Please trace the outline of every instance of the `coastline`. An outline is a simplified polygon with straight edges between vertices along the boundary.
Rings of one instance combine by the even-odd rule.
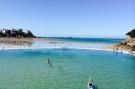
[[[113,52],[126,54],[130,55],[135,56],[135,53],[132,53],[132,54],[128,51],[126,51],[122,50],[124,51],[119,50],[115,50],[104,48],[95,48],[81,47],[70,47],[56,46],[57,47],[52,46],[48,46],[44,47],[40,46],[5,46],[4,48],[0,46],[0,50],[4,50],[2,51],[7,50],[17,50],[30,49],[80,49],[84,50],[82,49],[87,50],[91,50],[104,51],[109,51]]]
[[[131,53],[129,53],[131,52],[127,50],[123,50],[119,49],[121,50],[118,49],[116,50],[113,45],[106,46],[108,45],[100,46],[103,44],[96,44],[98,45],[91,43],[86,43],[67,42],[59,41],[54,39],[44,38],[12,38],[8,37],[10,38],[0,38],[0,50],[14,50],[29,49],[81,49],[94,50],[109,51],[121,53],[127,54],[135,56],[135,52]],[[93,45],[96,47],[91,46]],[[35,43],[37,42],[38,44]],[[35,44],[37,45],[32,45]]]

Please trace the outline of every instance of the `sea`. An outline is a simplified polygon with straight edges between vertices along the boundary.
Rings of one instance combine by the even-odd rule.
[[[14,49],[10,50],[0,51],[0,89],[88,89],[87,84],[90,77],[93,81],[94,83],[94,89],[135,89],[135,56],[119,53],[108,51],[101,50],[80,49],[74,49],[70,48],[65,49],[61,48],[54,48],[48,49],[44,48],[42,49]],[[91,47],[97,47],[97,49],[98,49],[97,45],[105,45],[112,44],[112,45],[120,43],[123,39],[113,38],[47,38],[57,42],[65,42],[63,43],[69,42],[78,44],[83,43],[87,43],[91,44]],[[44,42],[34,42],[36,43],[32,45],[38,45],[42,44],[42,47]],[[48,59],[51,64],[51,67],[48,63]]]

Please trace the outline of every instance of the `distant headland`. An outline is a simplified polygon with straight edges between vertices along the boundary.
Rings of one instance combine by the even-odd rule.
[[[25,30],[20,28],[18,29],[8,29],[2,28],[4,29],[0,29],[0,37],[2,38],[6,37],[10,37],[23,38],[36,38],[36,36],[34,36],[32,32],[29,30]]]

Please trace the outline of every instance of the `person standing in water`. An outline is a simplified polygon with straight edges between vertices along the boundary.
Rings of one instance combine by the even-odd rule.
[[[48,64],[51,68],[52,66],[52,64],[49,58],[48,59]]]
[[[50,64],[50,61],[48,57],[48,64]]]
[[[52,63],[50,62],[49,66],[52,67]]]

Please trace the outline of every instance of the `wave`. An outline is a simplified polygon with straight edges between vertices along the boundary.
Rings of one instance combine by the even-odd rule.
[[[108,49],[100,48],[96,48],[82,47],[84,48],[80,47],[53,47],[49,46],[51,47],[47,46],[45,47],[41,47],[37,46],[39,47],[35,47],[31,46],[33,47],[3,47],[5,48],[1,47],[0,46],[0,50],[4,50],[2,51],[7,50],[15,50],[28,49],[65,49],[63,50],[72,49],[76,49],[89,50],[93,50],[106,51],[116,52],[121,53],[127,54],[135,56],[135,54],[131,54],[130,52],[126,51],[121,51],[117,50],[119,51]]]

